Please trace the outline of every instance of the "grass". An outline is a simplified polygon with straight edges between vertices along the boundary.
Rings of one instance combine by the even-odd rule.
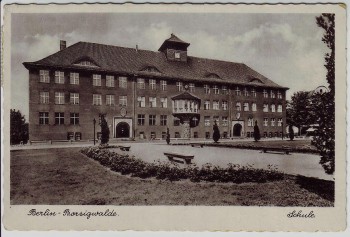
[[[204,182],[194,183],[188,180],[173,182],[165,180],[147,179],[134,178],[121,175],[107,169],[95,161],[88,158],[79,152],[81,148],[66,148],[62,149],[52,149],[30,150],[11,151],[11,204],[84,205],[218,205],[279,206],[334,206],[334,182],[319,180],[311,180],[305,177],[287,176],[284,180],[264,183],[245,183],[241,184],[225,183],[208,183]]]

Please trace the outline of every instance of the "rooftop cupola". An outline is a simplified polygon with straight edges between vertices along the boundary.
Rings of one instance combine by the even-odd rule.
[[[187,60],[187,48],[190,44],[180,39],[176,36],[173,34],[171,34],[171,37],[165,40],[161,46],[158,51],[163,52],[166,56],[169,61],[179,61],[186,62]]]

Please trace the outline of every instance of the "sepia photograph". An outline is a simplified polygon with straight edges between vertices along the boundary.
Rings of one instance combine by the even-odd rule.
[[[176,10],[176,4],[168,6],[168,11],[121,11],[93,12],[75,11],[40,12],[12,11],[7,26],[11,33],[8,53],[10,57],[10,94],[7,99],[9,122],[9,205],[13,208],[30,205],[23,214],[27,216],[83,216],[89,219],[94,217],[119,215],[115,208],[103,207],[142,207],[146,206],[167,208],[218,207],[260,207],[273,208],[288,207],[282,218],[318,218],[314,208],[335,209],[337,182],[344,183],[346,177],[335,175],[345,173],[345,166],[339,167],[337,161],[345,162],[345,148],[336,154],[336,146],[346,129],[335,138],[337,120],[345,125],[344,114],[336,114],[337,83],[345,83],[345,77],[336,77],[336,27],[344,28],[335,12],[323,10],[283,12],[197,11]],[[97,207],[97,212],[74,211],[64,205],[90,206]],[[61,206],[63,211],[56,211],[52,208],[40,208],[41,205]]]

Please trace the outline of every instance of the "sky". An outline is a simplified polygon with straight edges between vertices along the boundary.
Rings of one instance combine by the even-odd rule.
[[[67,40],[67,47],[81,41],[129,47],[137,46],[141,49],[157,51],[163,41],[173,33],[183,40],[191,44],[188,49],[188,55],[235,62],[244,63],[263,75],[280,85],[290,88],[287,92],[287,100],[297,91],[310,91],[321,85],[328,86],[326,80],[326,70],[324,66],[324,54],[329,50],[322,41],[323,29],[317,26],[315,18],[318,14],[265,14],[211,13],[207,14],[199,13],[171,13],[110,13],[54,14],[12,14],[11,23],[11,108],[20,110],[28,120],[29,110],[29,103],[28,72],[21,63],[39,60],[49,55],[59,51],[59,40]]]

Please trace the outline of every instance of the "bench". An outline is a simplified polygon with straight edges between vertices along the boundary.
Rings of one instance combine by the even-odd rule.
[[[185,145],[189,144],[190,139],[188,138],[170,138],[171,144],[172,145]]]
[[[280,148],[263,148],[263,153],[267,153],[267,151],[272,151],[286,153],[284,154],[289,154],[291,152],[291,148],[287,146],[283,146]]]
[[[203,148],[204,144],[202,143],[190,143],[191,147],[198,147]]]
[[[38,143],[46,143],[49,141],[45,140],[33,140],[29,141],[29,143],[30,145]]]
[[[119,145],[118,148],[119,146],[120,150],[125,151],[129,151],[130,150],[130,146],[123,146]]]
[[[74,141],[72,140],[51,140],[51,144],[54,143],[64,142],[68,142],[72,143]]]
[[[186,163],[187,164],[191,164],[191,161],[194,157],[194,155],[186,155],[175,153],[169,153],[165,152],[164,155],[167,156],[170,161],[171,161],[175,160],[172,158],[175,158],[184,159]]]

